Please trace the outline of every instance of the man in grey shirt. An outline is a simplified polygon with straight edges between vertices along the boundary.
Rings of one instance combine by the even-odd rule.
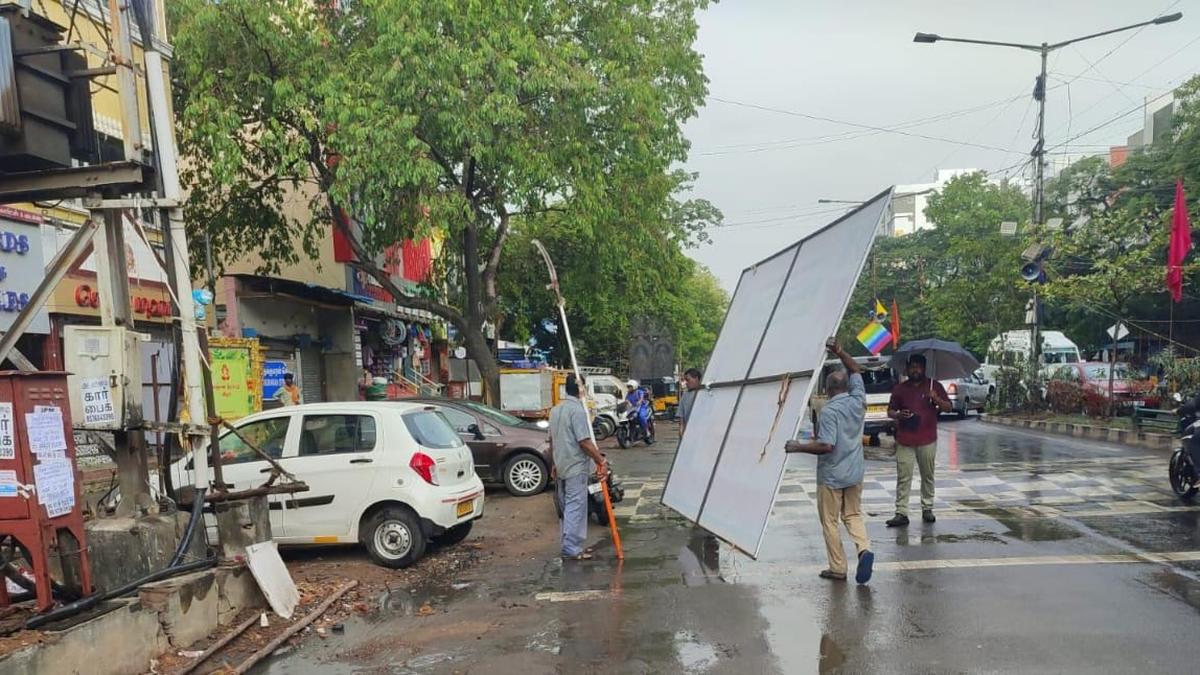
[[[586,408],[579,398],[580,386],[573,375],[569,375],[565,384],[566,395],[550,413],[550,452],[553,465],[551,470],[562,505],[561,548],[563,558],[567,560],[588,560],[592,558],[592,550],[583,548],[587,535],[588,495],[587,489],[593,463],[596,467],[596,473],[602,481],[607,473],[606,461],[599,451],[591,434],[591,426]]]
[[[816,438],[813,442],[787,441],[786,452],[801,452],[817,455],[818,512],[827,549],[829,568],[819,573],[822,578],[840,581],[846,580],[847,564],[839,530],[839,520],[844,524],[854,542],[858,555],[856,582],[866,584],[872,576],[874,557],[866,531],[861,505],[864,464],[862,436],[866,405],[866,394],[860,366],[837,343],[835,338],[828,338],[826,345],[830,352],[841,360],[846,369],[833,371],[826,378],[826,393],[830,398],[818,416]]]
[[[695,404],[695,399],[700,386],[700,382],[702,375],[698,369],[694,368],[690,368],[685,372],[683,377],[684,389],[680,397],[679,405],[680,429],[680,437],[684,433],[691,414]]]

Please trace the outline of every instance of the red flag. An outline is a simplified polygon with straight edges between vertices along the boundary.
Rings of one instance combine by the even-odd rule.
[[[900,346],[900,315],[897,302],[893,298],[891,325],[891,330],[894,350]]]
[[[1183,274],[1182,265],[1192,245],[1186,201],[1182,179],[1177,179],[1176,192],[1168,256],[1168,264],[1166,280],[1166,284],[1173,301],[1177,303],[1181,301],[1183,290]]]

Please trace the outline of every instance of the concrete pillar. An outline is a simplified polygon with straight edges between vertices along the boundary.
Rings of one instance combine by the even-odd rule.
[[[268,497],[264,495],[236,501],[213,503],[216,518],[222,558],[228,560],[246,556],[245,548],[250,545],[270,540],[272,536],[269,515],[269,504]]]

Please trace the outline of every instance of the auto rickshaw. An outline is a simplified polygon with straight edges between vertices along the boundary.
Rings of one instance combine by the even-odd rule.
[[[656,416],[660,416],[670,419],[675,419],[679,402],[679,383],[675,378],[669,377],[648,379],[644,384],[649,386],[652,396],[653,412]]]

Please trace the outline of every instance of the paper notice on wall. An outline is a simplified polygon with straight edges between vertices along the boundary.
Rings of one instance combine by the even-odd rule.
[[[38,455],[45,453],[54,453],[67,450],[62,413],[60,408],[45,408],[38,412],[25,414],[26,428],[30,450]]]
[[[15,459],[14,413],[13,406],[11,402],[0,402],[0,459]]]
[[[52,459],[43,461],[34,466],[35,482],[38,501],[45,506],[49,517],[53,518],[68,514],[74,509],[75,501],[74,470],[69,460],[63,459]]]
[[[15,470],[0,470],[0,498],[10,497],[14,498],[19,496],[19,484]]]
[[[84,425],[90,425],[112,423],[116,421],[116,416],[111,393],[109,377],[96,377],[94,378],[81,378],[80,382],[83,404]]]

